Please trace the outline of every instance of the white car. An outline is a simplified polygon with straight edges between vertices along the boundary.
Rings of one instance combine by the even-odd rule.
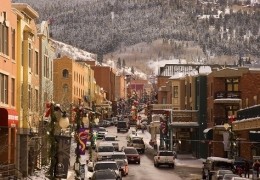
[[[158,151],[156,155],[154,157],[154,165],[155,167],[159,167],[161,165],[168,165],[170,167],[174,168],[175,164],[175,157],[172,151],[163,150],[159,150],[161,151]]]
[[[115,151],[119,151],[119,143],[117,139],[117,136],[109,135],[105,135],[103,139],[104,142],[111,142],[113,145],[115,149]]]
[[[104,141],[100,142],[99,142],[96,148],[96,161],[106,160],[111,159],[113,154],[115,151],[114,145],[112,143],[108,142],[102,142]]]
[[[114,152],[112,156],[112,159],[115,160],[121,159],[128,163],[127,157],[125,153],[126,152]]]
[[[226,174],[224,175],[222,180],[230,180],[234,177],[241,177],[239,175],[235,174]]]
[[[216,172],[216,176],[217,180],[222,180],[225,174],[232,174],[234,173],[230,170],[221,169]]]
[[[99,161],[95,163],[94,164],[93,172],[100,170],[109,169],[114,170],[118,178],[119,179],[121,180],[122,178],[121,174],[120,169],[117,164],[116,161]]]
[[[249,178],[237,177],[232,177],[232,179],[230,180],[251,180]]]

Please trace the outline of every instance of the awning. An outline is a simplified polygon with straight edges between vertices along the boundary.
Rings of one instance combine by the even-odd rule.
[[[10,109],[0,108],[0,126],[5,127],[18,127],[18,114],[16,110],[14,109]]]
[[[203,130],[204,136],[206,140],[212,140],[213,138],[213,129],[211,128],[207,128]]]
[[[249,131],[249,140],[252,141],[258,141],[259,143],[260,139],[260,131]]]

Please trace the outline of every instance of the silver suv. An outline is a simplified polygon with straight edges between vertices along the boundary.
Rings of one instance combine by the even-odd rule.
[[[145,145],[142,137],[133,137],[129,139],[127,143],[127,146],[136,148],[136,150],[140,153],[145,153]]]
[[[109,169],[114,170],[117,176],[117,178],[121,180],[122,178],[120,170],[116,162],[117,161],[99,161],[95,163],[93,170],[95,173],[95,171]]]

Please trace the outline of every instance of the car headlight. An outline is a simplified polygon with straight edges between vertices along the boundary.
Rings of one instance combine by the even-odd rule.
[[[102,160],[102,156],[99,155],[97,158],[98,160]]]

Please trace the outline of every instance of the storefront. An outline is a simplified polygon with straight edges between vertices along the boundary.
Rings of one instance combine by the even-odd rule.
[[[1,148],[0,155],[0,164],[14,164],[15,162],[15,158],[16,140],[16,132],[18,125],[18,115],[16,111],[17,110],[11,109],[0,108],[0,150]]]

